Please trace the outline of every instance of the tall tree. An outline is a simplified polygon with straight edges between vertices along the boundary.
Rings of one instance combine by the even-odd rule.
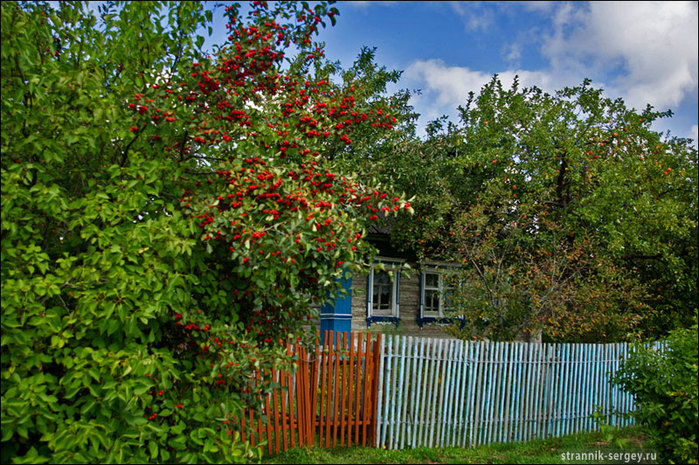
[[[356,133],[368,139],[391,131],[392,113],[374,91],[336,77],[337,66],[329,65],[314,38],[320,28],[339,13],[327,4],[253,2],[246,17],[233,6],[226,9],[230,35],[211,58],[199,50],[204,40],[196,31],[211,24],[212,14],[200,2],[105,2],[95,13],[84,3],[2,3],[2,446],[3,462],[179,462],[248,460],[249,448],[231,435],[229,422],[243,404],[255,404],[266,387],[249,383],[251,370],[292,365],[278,345],[279,338],[300,337],[312,303],[337,295],[337,278],[355,268],[370,248],[362,239],[364,226],[376,222],[379,212],[405,210],[405,200],[380,190],[369,175],[344,171],[333,158],[352,145]]]
[[[553,341],[602,341],[659,336],[690,321],[697,307],[697,151],[684,138],[666,138],[650,129],[653,121],[671,114],[654,111],[650,106],[640,113],[626,107],[621,99],[607,99],[588,82],[550,95],[534,87],[521,89],[517,80],[506,90],[496,76],[477,95],[471,94],[465,106],[460,108],[461,122],[455,124],[443,119],[430,123],[428,140],[399,154],[400,170],[398,187],[415,196],[416,221],[406,221],[393,232],[398,243],[411,244],[418,252],[461,262],[460,290],[454,298],[465,323],[454,326],[461,335],[506,339],[533,332]]]

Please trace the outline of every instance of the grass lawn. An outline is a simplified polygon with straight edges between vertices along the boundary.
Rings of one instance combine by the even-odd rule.
[[[562,455],[567,452],[575,453],[586,452],[591,454],[600,451],[606,454],[619,452],[628,453],[642,451],[646,439],[638,428],[632,427],[612,431],[605,434],[598,432],[577,434],[561,438],[553,438],[522,443],[497,444],[470,449],[452,448],[425,448],[398,450],[381,450],[374,448],[361,447],[326,449],[317,448],[313,449],[301,448],[274,455],[264,456],[262,462],[272,464],[278,463],[295,464],[306,463],[339,464],[372,463],[376,464],[423,463],[435,464],[482,463],[504,464],[549,463],[625,463],[623,459],[615,462],[589,461],[564,461]]]

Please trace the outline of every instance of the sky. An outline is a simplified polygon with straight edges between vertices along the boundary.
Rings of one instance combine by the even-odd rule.
[[[403,70],[398,87],[421,91],[412,97],[411,103],[420,115],[419,127],[444,114],[456,122],[457,106],[465,103],[469,92],[476,92],[497,73],[505,85],[510,85],[514,76],[518,74],[522,86],[537,86],[548,92],[578,85],[586,78],[590,78],[594,87],[603,88],[607,97],[623,98],[627,106],[642,110],[650,103],[657,111],[673,110],[674,117],[655,122],[654,129],[663,132],[670,130],[672,135],[692,138],[696,148],[698,117],[698,2],[657,2],[580,2],[378,1],[340,1],[333,5],[340,11],[336,26],[323,29],[317,39],[326,43],[326,57],[340,61],[344,67],[349,67],[363,46],[376,47],[376,62],[390,69]],[[209,39],[220,43],[220,27],[215,27],[214,36]]]
[[[350,64],[363,44],[377,48],[377,62],[391,68],[404,71],[399,87],[422,90],[411,102],[422,116],[421,124],[445,114],[455,119],[457,105],[465,103],[469,91],[476,92],[497,73],[508,86],[516,74],[524,86],[536,86],[550,92],[569,86],[579,85],[586,78],[591,78],[594,86],[603,88],[608,97],[622,97],[628,106],[643,110],[648,103],[660,111],[673,110],[674,118],[662,120],[655,128],[660,131],[670,130],[673,135],[697,140],[698,100],[698,11],[696,2],[337,2],[340,13],[336,27],[324,31],[320,38],[326,41],[326,56]]]

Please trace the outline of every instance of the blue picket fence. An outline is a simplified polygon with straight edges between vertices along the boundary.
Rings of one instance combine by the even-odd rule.
[[[592,413],[599,411],[604,422],[618,426],[630,425],[632,420],[623,414],[634,410],[634,398],[609,382],[609,377],[615,373],[630,350],[628,344],[540,344],[509,342],[466,341],[387,335],[382,341],[382,355],[379,368],[376,431],[376,446],[393,449],[452,446],[457,447],[472,447],[492,443],[529,441],[536,438],[557,437],[600,428]]]

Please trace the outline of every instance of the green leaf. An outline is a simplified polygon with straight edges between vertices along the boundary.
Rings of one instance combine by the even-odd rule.
[[[158,444],[154,441],[150,441],[148,445],[150,453],[150,455],[152,459],[156,459],[158,455]]]

